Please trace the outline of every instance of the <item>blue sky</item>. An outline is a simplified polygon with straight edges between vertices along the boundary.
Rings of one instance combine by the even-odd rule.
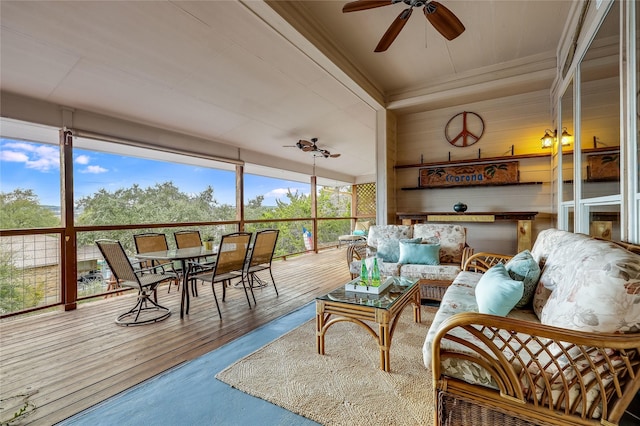
[[[136,183],[145,188],[160,183],[171,181],[185,193],[198,193],[210,186],[214,187],[214,197],[217,202],[235,205],[235,172],[196,166],[158,161],[85,150],[74,149],[74,190],[76,199],[92,194],[103,188],[110,192],[131,186]],[[43,205],[60,205],[60,156],[58,146],[5,139],[0,139],[0,192],[10,192],[17,188],[34,190]],[[259,195],[265,195],[263,205],[275,205],[275,198],[286,201],[285,194],[289,188],[292,192],[309,193],[309,184],[250,175],[245,175],[245,199],[252,199]]]

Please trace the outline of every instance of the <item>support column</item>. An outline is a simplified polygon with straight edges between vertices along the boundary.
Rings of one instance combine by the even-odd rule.
[[[62,186],[61,200],[64,231],[62,235],[63,240],[61,256],[62,300],[65,311],[74,310],[77,306],[77,249],[74,219],[73,167],[73,141],[72,132],[64,129],[60,131],[60,145]]]
[[[313,251],[318,254],[318,235],[317,212],[317,178],[314,174],[311,178],[311,215],[313,222],[312,240],[313,242]]]
[[[244,169],[243,165],[236,165],[236,220],[239,221],[239,225],[238,232],[244,232],[245,229],[245,225],[244,221],[245,217],[244,206]]]

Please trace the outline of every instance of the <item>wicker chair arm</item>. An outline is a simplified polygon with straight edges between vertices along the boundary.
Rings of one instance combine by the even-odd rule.
[[[583,332],[555,327],[518,319],[475,313],[462,313],[453,316],[442,323],[435,336],[432,348],[432,368],[436,387],[442,391],[457,384],[462,388],[479,387],[448,378],[441,368],[443,361],[449,359],[453,362],[463,360],[472,362],[484,368],[493,378],[499,389],[494,396],[497,406],[510,400],[519,402],[515,406],[521,405],[523,415],[532,410],[546,416],[568,418],[570,423],[577,418],[582,422],[598,419],[617,424],[629,404],[640,388],[640,334],[612,334]],[[464,352],[442,349],[443,340],[464,346]],[[588,393],[597,390],[595,403],[589,404]],[[483,395],[491,390],[481,386]],[[461,339],[460,334],[474,337]],[[601,413],[596,412],[601,405]]]
[[[510,255],[484,252],[480,252],[470,256],[465,260],[463,259],[462,271],[485,272],[493,266],[499,263],[506,263],[514,256]]]
[[[349,245],[347,249],[347,262],[349,265],[355,260],[361,260],[366,258],[367,248],[367,243],[355,243]]]
[[[461,262],[461,267],[464,271],[464,266],[469,258],[474,254],[474,249],[471,247],[465,244],[463,251]]]

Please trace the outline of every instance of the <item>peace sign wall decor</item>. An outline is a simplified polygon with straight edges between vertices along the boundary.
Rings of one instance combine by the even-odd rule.
[[[484,122],[480,115],[473,112],[463,112],[455,115],[448,121],[445,127],[445,137],[450,144],[457,147],[464,147],[473,145],[481,138],[484,132]]]

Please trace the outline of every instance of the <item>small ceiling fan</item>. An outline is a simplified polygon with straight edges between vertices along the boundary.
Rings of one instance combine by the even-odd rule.
[[[409,6],[400,13],[392,23],[383,36],[374,51],[377,52],[382,52],[386,51],[396,38],[408,20],[412,13],[413,7],[424,7],[423,11],[427,20],[433,25],[436,30],[448,40],[453,40],[465,31],[465,27],[455,14],[437,1],[421,0],[357,0],[345,4],[342,11],[345,13],[364,10],[391,5],[398,3],[404,3]]]
[[[288,145],[284,147],[296,147],[300,149],[305,152],[312,152],[316,156],[322,156],[325,158],[336,158],[340,156],[340,154],[332,154],[327,150],[318,147],[317,144],[318,138],[312,138],[311,141],[303,140],[302,139],[297,142],[296,145]]]

